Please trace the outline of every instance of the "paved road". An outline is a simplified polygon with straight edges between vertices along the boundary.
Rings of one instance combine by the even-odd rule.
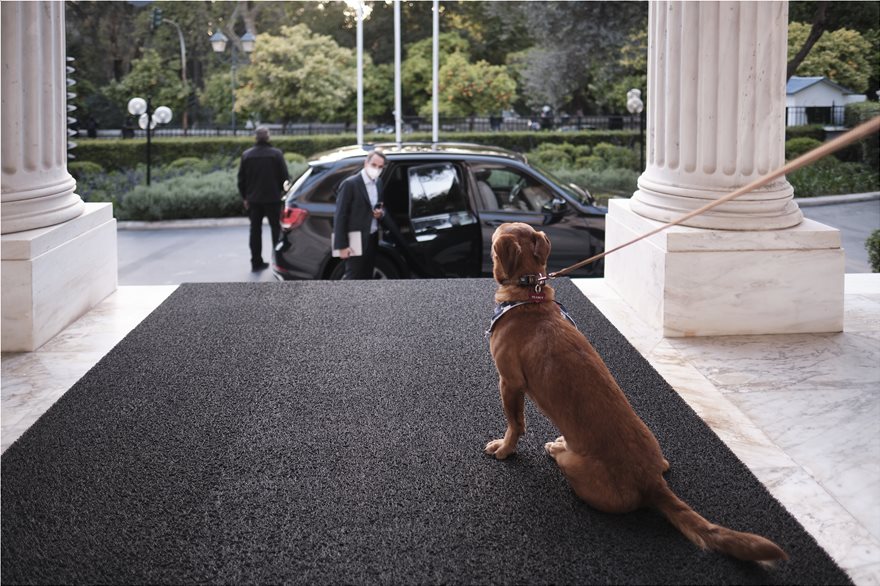
[[[118,230],[118,276],[120,285],[173,285],[185,282],[226,282],[275,281],[270,269],[254,274],[250,269],[250,254],[248,246],[248,225],[237,226],[207,227],[179,229],[168,228],[147,230]],[[265,224],[263,231],[263,259],[269,262],[271,247],[269,229]]]
[[[187,282],[222,282],[275,281],[270,270],[259,273],[251,273],[248,245],[248,226],[243,224],[238,226],[224,226],[136,230],[122,229],[118,230],[119,285],[166,285]],[[840,229],[846,256],[846,273],[871,272],[864,243],[872,231],[880,228],[880,200],[862,202],[802,207],[805,217]],[[264,259],[269,260],[270,240],[268,225],[263,228]]]
[[[845,273],[859,273],[872,272],[869,264],[867,252],[864,245],[867,239],[874,230],[880,229],[880,200],[876,199],[871,201],[829,205],[813,206],[802,206],[802,212],[808,218],[841,230],[841,239],[846,258]]]

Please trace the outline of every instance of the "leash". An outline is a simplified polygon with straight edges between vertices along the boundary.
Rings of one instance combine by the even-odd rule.
[[[534,282],[524,283],[528,285],[535,284],[537,292],[549,280],[564,276],[577,269],[603,258],[608,255],[652,236],[671,227],[678,225],[689,219],[702,214],[716,207],[761,187],[784,175],[811,164],[824,157],[835,152],[848,145],[864,138],[880,130],[880,115],[868,121],[863,123],[840,136],[800,156],[766,176],[752,182],[702,207],[627,242],[556,272],[552,272],[547,275],[529,276],[533,278]]]

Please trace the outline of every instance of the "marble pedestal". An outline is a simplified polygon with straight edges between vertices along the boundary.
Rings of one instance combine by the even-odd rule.
[[[637,313],[643,320],[662,331],[664,337],[760,334],[839,332],[843,330],[844,254],[838,230],[810,220],[788,229],[761,231],[723,231],[676,226],[609,255],[605,260],[605,280]],[[633,213],[629,200],[610,200],[606,229],[606,247],[610,249],[656,228],[663,224]]]
[[[116,221],[112,215],[112,205],[108,203],[87,203],[83,214],[75,219],[54,226],[2,235],[2,334],[2,352],[35,350],[117,289],[117,266]]]

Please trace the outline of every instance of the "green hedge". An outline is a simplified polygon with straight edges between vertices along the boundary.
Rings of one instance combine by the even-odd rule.
[[[854,127],[875,117],[880,115],[880,102],[868,102],[864,102],[847,105],[845,109],[845,124],[850,127]],[[880,167],[880,136],[875,132],[873,135],[853,145],[858,155],[859,160],[875,169]]]
[[[448,142],[463,142],[497,146],[520,152],[531,151],[543,143],[567,143],[592,147],[602,142],[622,146],[629,146],[638,140],[636,132],[627,131],[585,131],[581,132],[526,132],[504,133],[495,132],[449,133],[442,135],[442,140]],[[243,151],[253,145],[253,138],[249,136],[235,137],[191,137],[157,138],[151,140],[151,164],[156,165],[167,165],[178,159],[193,157],[219,157],[237,161]],[[130,169],[146,161],[146,139],[94,139],[80,141],[75,151],[76,161],[91,161],[99,164],[108,171]],[[272,144],[286,153],[295,153],[308,158],[318,153],[353,144],[356,138],[352,133],[339,135],[293,136],[276,135],[272,137]],[[430,133],[412,133],[404,137],[407,142],[430,142],[432,137]],[[367,135],[364,140],[369,143],[386,143],[392,141],[388,135]]]
[[[873,231],[865,243],[865,247],[868,253],[869,258],[869,262],[874,273],[880,273],[880,229]]]

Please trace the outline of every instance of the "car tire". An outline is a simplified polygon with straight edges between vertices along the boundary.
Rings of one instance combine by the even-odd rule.
[[[395,264],[384,255],[380,254],[376,256],[373,279],[395,279],[399,278],[399,272]],[[339,261],[333,268],[329,276],[329,280],[342,280],[344,274],[345,266],[344,261]]]

